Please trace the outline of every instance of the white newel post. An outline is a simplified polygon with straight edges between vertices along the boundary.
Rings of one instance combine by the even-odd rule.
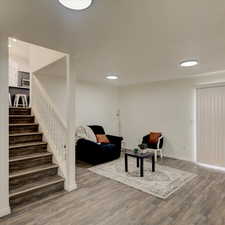
[[[9,171],[8,167],[9,159],[9,145],[8,118],[8,106],[9,108],[8,99],[8,39],[7,37],[0,34],[0,100],[1,104],[0,111],[0,163],[0,217],[10,214],[9,197],[9,182],[8,184],[9,176]]]
[[[72,57],[68,56],[67,57],[67,133],[66,160],[66,164],[67,178],[65,184],[65,189],[68,191],[72,191],[76,189],[77,188],[75,170],[75,128],[76,124],[75,120],[76,118],[75,111],[75,97],[76,79],[76,75],[75,68],[74,64],[75,62]]]

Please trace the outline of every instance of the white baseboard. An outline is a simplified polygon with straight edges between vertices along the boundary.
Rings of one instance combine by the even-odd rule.
[[[223,167],[211,165],[202,163],[196,162],[197,165],[207,168],[221,171],[225,172],[225,168]]]
[[[4,216],[9,215],[11,212],[11,210],[9,206],[8,207],[0,209],[0,218]]]
[[[173,159],[181,160],[191,162],[196,162],[192,159],[181,157],[175,156],[165,155],[165,157]]]

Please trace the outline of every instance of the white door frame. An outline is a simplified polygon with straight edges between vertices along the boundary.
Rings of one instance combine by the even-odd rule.
[[[75,89],[76,91],[76,70],[74,66],[74,61],[72,61],[73,59],[70,55],[66,55],[67,73],[67,94],[66,92],[67,98],[67,127],[68,131],[67,136],[67,143],[68,143],[66,155],[67,179],[66,183],[65,184],[65,188],[67,191],[71,191],[77,188],[75,172],[75,139],[76,119],[75,100],[76,94]]]
[[[8,115],[8,106],[9,108],[8,99],[8,59],[9,61],[8,54],[8,36],[3,36],[0,32],[0,75],[1,73],[0,80],[0,99],[2,107],[0,107],[0,133],[1,131],[0,140],[0,176],[1,180],[0,185],[0,217],[10,214],[9,197],[9,144]]]

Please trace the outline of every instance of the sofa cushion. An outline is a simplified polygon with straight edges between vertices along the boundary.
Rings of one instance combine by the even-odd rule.
[[[110,142],[106,135],[104,134],[97,134],[96,136],[98,144],[99,143],[110,143]]]
[[[149,135],[149,144],[150,144],[154,145],[158,143],[158,139],[160,138],[162,134],[158,132],[159,133],[155,132],[151,132]]]

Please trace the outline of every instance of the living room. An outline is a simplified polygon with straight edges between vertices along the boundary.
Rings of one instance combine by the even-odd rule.
[[[51,225],[55,224],[72,225],[106,225],[127,224],[138,225],[170,224],[201,225],[206,224],[224,225],[225,221],[224,211],[225,159],[224,149],[225,113],[225,69],[224,65],[225,55],[225,26],[224,14],[225,4],[220,1],[192,1],[186,2],[144,1],[125,0],[119,1],[87,0],[85,9],[81,10],[73,7],[65,0],[43,1],[3,1],[0,10],[0,43],[1,99],[4,106],[0,110],[1,135],[0,140],[0,176],[2,181],[0,185],[0,225],[34,224]],[[8,115],[8,65],[9,37],[61,52],[65,52],[68,61],[66,65],[67,77],[62,90],[60,81],[52,93],[52,97],[64,96],[55,107],[59,112],[64,111],[65,133],[52,122],[51,106],[45,108],[44,115],[38,117],[34,109],[35,101],[28,107],[16,107],[17,113],[21,110],[30,110],[30,114],[22,117],[36,117],[35,122],[41,124],[43,135],[43,141],[48,142],[47,153],[52,155],[52,162],[60,167],[57,174],[65,184],[60,191],[54,192],[53,187],[43,191],[43,186],[34,190],[33,183],[39,181],[40,176],[18,183],[20,199],[28,200],[31,195],[33,201],[13,207],[9,203],[9,176],[8,171],[16,159],[10,159],[9,124],[8,118],[21,118],[16,114]],[[46,80],[43,73],[42,80],[46,87],[53,87],[56,81],[53,76]],[[56,144],[48,139],[49,129],[56,140]],[[18,159],[22,162],[32,157],[28,154]],[[29,195],[22,189],[24,184],[29,190]],[[56,152],[48,147],[57,145]],[[31,77],[32,87],[36,81]],[[46,99],[42,95],[40,103]],[[43,124],[49,125],[45,130]],[[30,176],[24,172],[22,176]],[[61,172],[63,167],[66,175]],[[63,140],[57,141],[63,135]],[[71,177],[73,181],[70,186]]]

